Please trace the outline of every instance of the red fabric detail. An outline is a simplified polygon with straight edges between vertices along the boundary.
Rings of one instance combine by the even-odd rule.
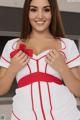
[[[20,50],[21,49],[16,49],[16,50],[10,53],[10,58],[13,58]]]
[[[14,116],[17,120],[22,120],[18,118],[13,111],[12,112]]]
[[[31,85],[31,97],[32,105],[32,109],[34,113],[36,120],[37,120],[37,116],[34,108],[34,102],[33,98],[33,94],[32,90],[33,92],[32,87],[32,83]]]
[[[69,64],[69,63],[74,61],[75,60],[80,57],[80,53],[78,56],[71,60],[66,63]]]
[[[25,76],[19,80],[18,85],[18,87],[22,87],[33,83],[36,82],[42,81],[49,82],[55,82],[57,84],[61,85],[62,83],[62,81],[58,78],[49,74],[40,72],[34,72],[36,73],[32,73],[26,76]]]
[[[44,119],[45,120],[46,120],[46,119],[43,107],[42,100],[41,91],[40,82],[38,82],[39,92],[40,100],[41,108]]]
[[[36,112],[34,108],[34,103],[33,94],[32,83],[31,86],[31,98],[32,106],[32,110],[35,116],[35,119],[37,120],[37,116]],[[29,65],[30,64],[27,64],[29,69],[31,75],[31,69]]]
[[[33,55],[33,50],[31,49],[27,49],[25,44],[21,43],[19,46],[19,48],[10,53],[10,57],[12,58],[13,57],[21,50],[30,57],[34,56]]]
[[[36,60],[37,68],[38,73],[39,71],[39,67],[38,60]]]
[[[24,51],[26,49],[26,45],[23,43],[22,42],[19,46],[20,49]]]
[[[54,120],[54,118],[52,112],[52,108],[51,97],[50,93],[49,84],[47,83],[48,92],[49,96],[50,108],[50,115],[51,113],[52,120]]]
[[[6,62],[10,64],[10,62],[2,56],[1,57],[2,59],[6,61]]]
[[[31,75],[31,69],[28,63],[27,64],[28,68]]]

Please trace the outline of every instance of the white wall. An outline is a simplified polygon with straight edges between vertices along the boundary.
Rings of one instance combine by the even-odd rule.
[[[63,11],[67,11],[80,12],[80,0],[57,0],[59,4],[60,10]],[[0,6],[4,6],[17,7],[23,7],[24,0],[0,0]]]
[[[58,1],[60,10],[65,11],[75,12],[79,12],[80,14],[80,0],[56,0]]]
[[[12,109],[12,105],[10,104],[3,104],[5,105],[0,105],[0,120],[10,120],[11,116]]]
[[[15,7],[23,7],[24,0],[0,0],[0,6],[4,6]]]

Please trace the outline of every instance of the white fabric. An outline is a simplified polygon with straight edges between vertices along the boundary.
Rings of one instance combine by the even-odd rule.
[[[69,68],[76,67],[76,66],[80,66],[80,54],[75,43],[73,42],[75,41],[65,38],[66,39],[62,38],[63,42],[64,40],[65,47],[66,47],[63,51],[65,54],[67,58],[66,64],[67,63],[69,67]],[[64,45],[63,46],[64,48]],[[78,58],[78,56],[79,56],[79,57]]]
[[[15,47],[15,44],[14,43],[17,41],[20,39],[18,38],[11,40],[7,42],[5,46],[1,56],[0,59],[0,66],[7,68],[9,67],[11,59],[10,61],[10,54],[13,50],[12,45],[13,45],[13,43]]]
[[[77,108],[77,104],[75,99],[74,97],[67,87],[63,85],[59,85],[55,83],[40,82],[40,84],[38,82],[34,82],[36,83],[33,83],[24,87],[16,89],[16,94],[13,98],[13,112],[11,120],[30,120],[44,120],[43,113],[41,107],[41,101],[42,99],[42,102],[44,113],[46,117],[46,120],[53,120],[53,116],[54,118],[54,120],[79,120],[80,118],[80,113]],[[33,55],[33,58],[30,59],[29,66],[26,65],[21,71],[20,70],[16,76],[17,82],[23,77],[29,74],[31,69],[31,73],[37,72],[37,60],[40,73],[41,72],[45,72],[46,65],[45,61],[45,57],[49,51],[50,50],[47,50],[38,55],[39,56]],[[67,65],[71,68],[71,67],[80,66],[80,57],[76,58],[78,57],[79,53],[74,42],[73,41],[66,38],[61,38],[61,42],[62,46],[63,49],[60,51],[64,52],[67,59],[66,60]],[[10,55],[11,51],[13,51],[12,47],[15,42],[16,45],[18,39],[14,39],[14,40],[9,41],[6,45],[2,54],[2,56],[10,62]],[[46,73],[50,74],[57,77],[57,78],[61,79],[60,74],[49,66],[48,64],[47,66]],[[4,62],[4,61],[2,58],[0,61],[0,65],[4,67],[8,67],[8,63]],[[40,91],[41,92],[41,100],[40,98]],[[50,104],[50,100],[51,98],[51,102]],[[36,119],[36,115],[37,115],[37,119]],[[40,89],[39,86],[39,84],[40,85]],[[30,66],[30,71],[29,69]],[[49,94],[50,91],[50,96]],[[32,92],[32,96],[31,94]],[[33,103],[32,101],[33,99]]]

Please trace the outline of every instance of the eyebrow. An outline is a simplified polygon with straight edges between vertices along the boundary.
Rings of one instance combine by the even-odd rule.
[[[37,6],[31,5],[29,6],[32,7],[37,8]],[[43,6],[43,8],[46,8],[51,6]]]

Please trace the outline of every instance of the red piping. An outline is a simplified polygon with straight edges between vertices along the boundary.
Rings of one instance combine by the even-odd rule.
[[[1,57],[2,59],[6,61],[6,62],[10,64],[11,63],[2,56]]]
[[[32,105],[32,109],[34,113],[36,120],[37,120],[37,116],[35,111],[34,108],[34,103],[33,98],[33,94],[32,90],[33,92],[32,87],[32,83],[31,86],[31,97]]]
[[[18,118],[12,110],[12,113],[16,119],[20,120],[22,120]]]
[[[80,57],[80,53],[78,56],[71,60],[66,63],[67,64],[68,64],[73,61]]]

